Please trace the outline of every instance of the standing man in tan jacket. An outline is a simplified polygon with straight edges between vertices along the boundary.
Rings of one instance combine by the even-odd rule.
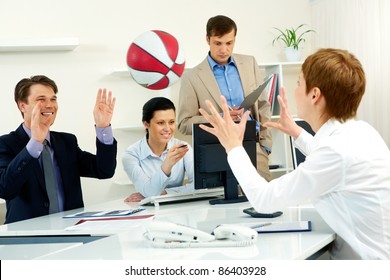
[[[184,74],[181,79],[181,86],[179,100],[178,128],[181,133],[188,135],[192,133],[192,123],[207,122],[205,118],[199,114],[199,108],[207,108],[205,101],[207,99],[211,101],[215,107],[222,111],[219,104],[221,94],[226,97],[228,104],[231,108],[230,114],[234,120],[239,120],[243,113],[243,109],[237,109],[245,97],[258,87],[263,81],[257,62],[253,56],[233,54],[235,39],[237,32],[237,26],[233,20],[223,15],[218,15],[209,19],[206,28],[206,39],[210,49],[208,55],[200,64]],[[265,127],[261,126],[261,123],[269,121],[271,116],[270,105],[263,93],[254,106],[250,109],[251,113],[250,117],[257,121],[257,128],[259,144],[257,147],[257,167],[259,174],[268,181],[271,179],[268,155],[271,153],[272,145],[271,131]]]

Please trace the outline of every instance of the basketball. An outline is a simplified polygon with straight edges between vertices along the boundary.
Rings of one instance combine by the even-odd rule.
[[[170,34],[166,32],[158,30],[153,30],[140,34],[131,44],[127,53],[127,65],[131,75],[137,83],[149,89],[154,90],[164,89],[170,86],[180,79],[185,67],[185,60],[183,52],[176,38]]]

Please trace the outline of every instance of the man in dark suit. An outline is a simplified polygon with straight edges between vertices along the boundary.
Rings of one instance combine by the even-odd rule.
[[[6,223],[14,222],[62,211],[83,207],[83,203],[80,176],[102,179],[111,178],[114,174],[116,166],[117,143],[113,136],[110,124],[116,99],[105,89],[99,89],[93,113],[95,121],[97,155],[79,149],[77,139],[73,134],[50,131],[50,126],[54,123],[58,107],[56,94],[58,90],[54,81],[42,75],[23,79],[15,86],[15,101],[25,121],[14,131],[0,137],[0,197],[6,200]],[[54,176],[52,187],[48,185],[43,171],[42,154],[46,140],[48,144]],[[51,190],[55,191],[54,199],[49,198]],[[53,205],[57,205],[53,211]]]
[[[263,82],[260,69],[254,57],[252,56],[237,54],[233,54],[237,29],[235,22],[231,19],[222,15],[218,15],[209,19],[206,26],[206,41],[210,48],[208,55],[202,62],[191,70],[185,72],[181,79],[181,85],[179,97],[178,129],[182,133],[186,135],[192,134],[192,123],[208,122],[199,112],[199,108],[207,108],[205,100],[209,100],[217,108],[222,112],[220,105],[220,96],[225,95],[231,110],[230,114],[234,120],[239,120],[243,112],[243,109],[237,109],[245,97],[258,87]],[[271,115],[270,105],[265,94],[261,94],[259,99],[251,109],[251,117],[257,121],[258,127],[258,135],[259,145],[257,145],[257,165],[259,173],[268,181],[272,178],[269,169],[269,160],[268,156],[271,152],[272,148],[272,137],[270,129],[260,125],[261,123],[270,121]]]

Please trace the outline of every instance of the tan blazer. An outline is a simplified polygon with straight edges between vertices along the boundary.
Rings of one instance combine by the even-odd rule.
[[[200,108],[208,109],[205,102],[206,99],[210,100],[216,108],[222,112],[220,105],[220,99],[221,93],[213,73],[208,62],[206,57],[199,65],[190,70],[185,72],[181,78],[181,86],[179,96],[178,121],[178,128],[181,133],[188,135],[192,134],[192,123],[206,122],[205,118],[201,116],[198,110]],[[259,86],[263,81],[259,67],[254,57],[246,55],[234,54],[232,55],[237,66],[245,96],[249,94]],[[252,116],[260,123],[270,120],[271,114],[270,105],[265,94],[262,94],[257,102],[251,109]],[[262,148],[258,159],[258,170],[264,170],[264,177],[269,180],[270,176],[268,166],[268,155]],[[261,126],[259,137],[260,145],[272,149],[272,138],[270,130]],[[259,157],[263,159],[259,163]]]

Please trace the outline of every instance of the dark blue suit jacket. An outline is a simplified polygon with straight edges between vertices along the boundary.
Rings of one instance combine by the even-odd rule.
[[[17,130],[6,135],[0,136],[0,197],[6,200],[6,223],[9,223],[49,214],[49,201],[46,190],[43,173],[40,166],[39,160],[32,157],[28,152],[26,148],[29,138],[22,125],[20,125]],[[58,163],[63,184],[64,194],[64,209],[67,210],[83,207],[83,202],[80,176],[102,179],[111,178],[114,174],[116,166],[117,144],[115,139],[113,145],[107,145],[103,144],[96,138],[97,151],[96,155],[81,150],[78,146],[77,139],[73,134],[50,131],[51,146],[54,150],[54,155]]]

